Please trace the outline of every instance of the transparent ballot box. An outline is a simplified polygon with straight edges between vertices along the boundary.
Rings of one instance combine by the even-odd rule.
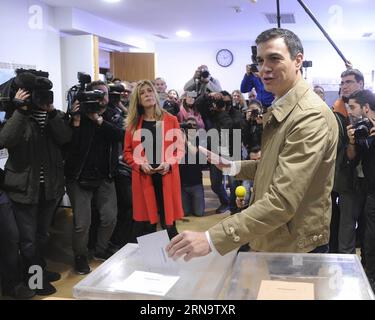
[[[178,267],[175,271],[160,270],[146,266],[144,263],[137,244],[128,244],[120,250],[101,265],[76,285],[73,289],[73,297],[80,299],[174,299],[217,299],[222,289],[225,280],[231,271],[236,254],[236,252],[232,252],[224,256],[212,253],[204,257],[195,258],[188,262],[186,262],[182,259],[177,260]],[[139,293],[126,290],[122,285],[135,271],[139,271],[156,273],[168,276],[178,276],[178,279],[165,295]]]
[[[225,294],[225,299],[251,300],[256,299],[284,299],[282,297],[292,297],[284,294],[289,290],[288,294],[295,289],[293,299],[340,300],[374,300],[374,295],[359,259],[357,255],[341,254],[298,254],[276,253],[239,253],[233,267],[232,276]]]

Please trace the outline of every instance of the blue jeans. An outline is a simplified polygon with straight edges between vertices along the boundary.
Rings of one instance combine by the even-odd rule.
[[[222,205],[229,205],[229,199],[224,186],[223,175],[222,171],[218,169],[215,165],[210,165],[210,176],[211,188],[213,192],[217,195]]]
[[[200,185],[188,186],[182,186],[181,190],[182,192],[182,202],[185,215],[192,214],[198,216],[203,216],[205,208],[204,191],[203,184],[198,184]]]

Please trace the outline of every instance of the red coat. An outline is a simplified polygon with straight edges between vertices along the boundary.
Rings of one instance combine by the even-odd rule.
[[[167,162],[171,164],[171,169],[167,174],[162,177],[164,202],[165,220],[166,225],[172,225],[174,221],[183,217],[183,212],[181,196],[181,187],[178,161],[184,156],[184,143],[183,138],[177,118],[165,112],[161,123],[163,135],[162,152],[163,157],[161,162]],[[137,130],[133,132],[126,130],[124,148],[124,158],[127,163],[132,169],[132,183],[133,217],[135,221],[149,221],[152,225],[159,221],[156,198],[151,176],[143,173],[140,169],[140,164],[148,162],[147,161],[140,137],[140,130],[142,127],[143,117],[142,115],[137,126]]]

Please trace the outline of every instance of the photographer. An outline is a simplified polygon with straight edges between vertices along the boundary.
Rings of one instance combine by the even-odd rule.
[[[363,172],[367,185],[367,193],[365,209],[364,208],[365,221],[364,242],[363,244],[364,252],[362,261],[373,290],[375,289],[375,168],[374,164],[375,160],[375,96],[370,90],[362,90],[356,92],[349,96],[349,115],[362,119],[359,123],[347,125],[347,134],[349,138],[349,144],[347,150],[347,155],[349,159],[357,162],[362,161]]]
[[[133,221],[132,216],[132,206],[131,169],[123,160],[122,154],[123,146],[123,141],[118,143],[118,154],[119,156],[117,169],[114,178],[117,200],[117,222],[110,240],[108,251],[111,252],[115,252],[129,242],[135,242],[132,236]],[[127,115],[123,111],[122,97],[127,88],[124,84],[120,84],[120,87],[109,85],[109,103],[106,111],[106,115],[115,126],[121,130],[124,128],[124,123]],[[99,215],[95,207],[91,218],[93,218],[90,229],[89,248],[95,248],[98,228],[100,224]]]
[[[163,107],[164,111],[165,110],[176,117],[180,110],[180,102],[178,94],[176,90],[172,89],[168,91],[167,98],[164,102]]]
[[[226,110],[226,104],[222,93],[218,92],[213,93],[205,94],[198,97],[196,101],[196,106],[204,121],[206,130],[214,129],[217,130],[219,138],[219,145],[212,145],[208,140],[208,148],[213,152],[219,154],[223,153],[221,151],[226,149],[225,156],[230,156],[229,133],[233,126],[233,121],[232,119]],[[223,181],[223,172],[213,165],[210,165],[210,174],[211,188],[218,197],[220,201],[220,206],[216,209],[216,213],[223,213],[228,210],[229,202],[228,196]],[[228,135],[224,142],[222,139],[223,135],[221,134],[223,129],[227,129]]]
[[[256,100],[251,100],[245,114],[246,119],[246,123],[243,132],[242,138],[243,144],[246,149],[248,155],[250,154],[250,150],[255,147],[261,145],[261,139],[263,128],[262,107],[260,101]]]
[[[362,118],[362,112],[360,107],[351,109],[348,103],[350,95],[364,87],[364,78],[362,73],[356,69],[348,69],[341,73],[341,79],[340,88],[341,94],[340,98],[336,100],[333,106],[333,111],[337,121],[339,129],[339,136],[336,159],[334,184],[332,192],[332,215],[330,229],[330,253],[346,253],[353,254],[356,250],[356,235],[362,243],[363,234],[363,223],[362,219],[366,196],[366,190],[365,181],[362,170],[362,164],[349,161],[346,155],[346,151],[348,144],[348,138],[346,128],[350,122],[349,116],[347,110],[351,110],[351,118],[355,119],[358,112]],[[358,222],[358,229],[354,228]]]
[[[116,223],[117,210],[115,185],[113,180],[118,164],[118,143],[123,141],[124,130],[117,127],[111,120],[111,115],[107,109],[108,99],[108,87],[103,81],[91,82],[88,89],[97,91],[82,92],[82,97],[99,96],[98,92],[103,94],[94,101],[73,102],[71,125],[73,130],[73,138],[68,147],[65,169],[67,192],[72,204],[74,220],[73,247],[75,258],[75,271],[80,274],[86,274],[91,271],[87,261],[88,251],[87,247],[89,231],[91,220],[91,202],[92,200],[100,215],[100,225],[98,231],[94,258],[98,260],[104,260],[109,257],[108,244]]]
[[[204,192],[202,170],[204,169],[204,165],[199,163],[199,154],[197,146],[198,145],[197,128],[198,130],[197,121],[194,116],[190,116],[184,123],[184,129],[186,137],[185,154],[185,162],[179,166],[181,181],[182,204],[183,206],[185,216],[192,214],[195,216],[204,216],[205,207]],[[191,158],[192,162],[188,162]]]
[[[234,149],[236,147],[236,143],[241,149],[241,135],[238,135],[239,139],[235,140],[235,135],[234,133],[236,129],[240,134],[245,125],[244,117],[241,111],[233,106],[232,96],[226,90],[220,91],[223,96],[223,100],[225,104],[226,111],[232,120],[232,127],[229,132],[229,153],[230,157],[233,157]],[[236,198],[235,191],[236,187],[242,183],[240,181],[236,181],[232,176],[226,176],[228,183],[230,191],[229,204],[229,208],[232,214],[239,212],[236,204]]]
[[[219,81],[211,76],[206,65],[202,65],[197,68],[197,69],[192,79],[191,79],[186,83],[184,87],[184,91],[195,91],[199,95],[212,92],[218,92],[222,90]]]
[[[19,230],[20,248],[26,282],[33,274],[29,274],[30,266],[39,265],[43,270],[43,283],[42,288],[35,289],[35,293],[39,295],[49,295],[55,293],[56,289],[49,283],[60,279],[60,274],[46,270],[46,262],[43,258],[42,253],[49,236],[48,230],[54,213],[64,193],[64,184],[62,146],[71,140],[71,131],[64,113],[55,109],[52,103],[50,94],[45,90],[33,90],[32,85],[27,85],[27,90],[23,87],[21,79],[28,79],[28,84],[33,84],[33,73],[24,74],[18,80],[19,88],[13,100],[16,109],[1,129],[0,136],[0,145],[8,149],[9,157],[5,165],[4,187],[11,202]],[[48,79],[43,79],[48,83]]]
[[[197,96],[196,92],[192,91],[194,92],[185,92],[182,96],[182,102],[180,106],[180,110],[177,116],[179,122],[182,123],[186,122],[190,117],[194,117],[197,123],[197,129],[205,129],[205,125],[202,118],[201,114],[197,111],[195,102]]]
[[[246,93],[251,91],[255,88],[257,94],[257,98],[262,104],[263,108],[268,108],[272,103],[274,99],[274,95],[264,89],[264,86],[259,76],[258,67],[254,64],[247,64],[246,67],[246,72],[243,79],[241,83],[240,89],[242,93]]]

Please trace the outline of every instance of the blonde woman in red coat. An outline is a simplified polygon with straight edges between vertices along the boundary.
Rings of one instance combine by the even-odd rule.
[[[156,90],[150,80],[143,80],[138,82],[132,93],[126,125],[126,130],[124,148],[124,159],[132,169],[132,183],[134,231],[135,238],[156,231],[157,223],[160,222],[161,227],[167,230],[170,238],[174,237],[178,233],[174,222],[183,217],[183,211],[181,197],[181,188],[178,162],[184,157],[184,141],[177,118],[161,108]]]

